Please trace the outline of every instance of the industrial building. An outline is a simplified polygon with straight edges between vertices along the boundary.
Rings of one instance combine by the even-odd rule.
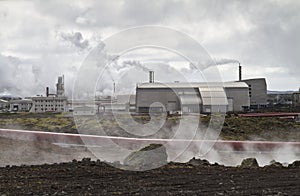
[[[241,80],[241,81],[246,83],[249,87],[250,106],[250,109],[259,109],[266,108],[267,106],[267,87],[265,78],[257,78],[253,79]]]
[[[56,85],[56,94],[50,94],[49,91],[49,87],[46,88],[46,96],[40,96],[32,97],[32,103],[33,103],[32,107],[30,111],[33,112],[37,113],[50,112],[67,112],[68,110],[68,105],[67,98],[64,93],[64,78],[65,77],[62,76],[58,77],[58,82]]]
[[[173,83],[165,83],[165,84],[154,82],[154,72],[150,71],[149,74],[149,83],[137,84],[136,91],[136,112],[141,113],[157,112],[180,113],[206,113],[219,112],[223,113],[228,112],[239,112],[248,110],[250,106],[249,87],[245,82],[236,82],[214,83],[181,83],[177,82]]]
[[[223,112],[221,113],[230,112],[241,112],[264,108],[267,106],[267,87],[265,78],[261,78],[242,80],[242,70],[239,64],[239,81],[219,83],[209,82],[211,83],[181,83],[177,82],[173,83],[165,83],[165,84],[154,82],[154,71],[149,71],[149,82],[147,83],[137,84],[136,91],[136,112],[141,113],[157,112],[180,113],[202,113]]]
[[[300,89],[299,87],[299,91],[292,94],[292,104],[293,108],[300,108]]]
[[[9,103],[10,107],[9,111],[12,112],[29,112],[31,110],[32,106],[32,100],[30,99],[21,99],[19,100],[10,100]]]
[[[136,88],[136,109],[138,113],[147,113],[151,111],[156,112],[166,112],[173,113],[177,112],[188,113],[202,113],[223,112],[221,113],[230,112],[237,112],[246,111],[250,106],[250,100],[248,86],[245,82],[227,82],[225,83],[168,83],[164,84],[160,83],[146,83],[138,84]]]
[[[1,99],[0,100],[0,112],[4,112],[8,110],[9,105],[8,101]]]

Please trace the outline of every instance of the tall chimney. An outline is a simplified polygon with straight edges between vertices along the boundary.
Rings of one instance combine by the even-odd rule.
[[[239,81],[243,80],[242,79],[242,67],[239,62]]]
[[[46,97],[49,97],[49,87],[46,87]]]
[[[149,71],[149,83],[154,83],[154,71]]]

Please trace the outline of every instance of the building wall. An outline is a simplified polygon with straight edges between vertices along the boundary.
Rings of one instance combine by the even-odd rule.
[[[257,78],[259,79],[255,79],[243,80],[243,82],[247,83],[249,87],[250,106],[250,107],[254,109],[258,109],[262,107],[266,107],[267,103],[267,87],[265,78]]]
[[[2,100],[0,98],[0,111],[6,111],[7,110],[9,106],[8,101]]]
[[[156,105],[156,107],[159,112],[160,108],[163,112],[173,110],[180,110],[180,102],[177,95],[176,94],[173,90],[168,88],[160,89],[152,88],[154,89],[148,89],[150,88],[144,89],[141,88],[136,90],[136,106],[137,112],[146,113],[148,113],[150,105],[156,102],[160,102],[164,107],[160,106],[161,105]],[[155,108],[152,109],[155,110]]]
[[[155,102],[159,102],[163,105],[165,109],[161,110],[162,112],[169,111],[181,111],[181,110],[185,113],[200,111],[198,110],[193,111],[193,108],[197,108],[194,106],[182,105],[178,96],[183,95],[193,94],[201,98],[198,106],[201,112],[207,113],[216,112],[227,112],[230,107],[224,104],[211,106],[211,105],[204,104],[200,93],[198,88],[175,88],[171,89],[165,88],[158,88],[152,87],[154,88],[136,88],[136,106],[137,112],[142,113],[149,113],[149,106]],[[232,100],[232,107],[231,111],[237,112],[246,110],[244,108],[249,108],[250,104],[249,91],[247,85],[244,85],[244,87],[230,87],[224,89],[226,94],[227,98]],[[160,111],[158,107],[157,111]],[[159,104],[156,105],[159,106]]]
[[[226,95],[228,100],[228,111],[231,112],[233,111],[234,112],[244,111],[245,109],[249,108],[250,104],[249,90],[246,88],[225,88]]]
[[[295,107],[299,108],[300,106],[300,92],[296,93],[293,93],[292,96],[292,103],[293,107]]]
[[[9,106],[10,104],[10,107],[9,111],[14,112],[29,112],[31,110],[32,106],[32,100],[11,100]]]
[[[65,97],[33,97],[32,99],[33,101],[33,105],[31,111],[32,112],[40,113],[47,112],[66,112],[68,111],[67,102],[67,98]]]

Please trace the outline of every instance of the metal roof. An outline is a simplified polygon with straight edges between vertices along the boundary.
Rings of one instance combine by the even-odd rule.
[[[215,87],[211,88],[203,87],[199,87],[199,90],[201,97],[203,105],[228,105],[227,97],[225,92],[224,91],[223,87]]]
[[[1,99],[0,98],[0,103],[8,103],[8,101]]]
[[[248,88],[248,85],[244,82],[223,82],[225,83],[217,82],[207,82],[209,83],[204,82],[201,82],[197,83],[143,83],[137,84],[137,88],[194,88],[205,87],[211,89],[215,87],[234,88]]]
[[[18,104],[21,103],[32,103],[32,100],[28,99],[22,99],[20,100],[12,100],[9,102],[13,104],[14,103]]]
[[[179,96],[181,104],[184,105],[197,105],[201,104],[201,100],[199,96],[195,95],[181,95]]]

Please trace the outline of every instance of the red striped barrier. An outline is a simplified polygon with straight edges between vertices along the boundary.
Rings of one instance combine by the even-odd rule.
[[[58,133],[48,132],[34,131],[22,130],[0,129],[0,136],[5,138],[21,140],[40,141],[46,141],[52,143],[57,143],[69,145],[86,145],[101,146],[109,141],[125,147],[129,149],[135,149],[151,144],[151,143],[168,144],[171,146],[189,145],[193,145],[197,146],[202,145],[211,146],[215,149],[221,151],[227,150],[238,151],[273,151],[277,149],[287,147],[292,148],[300,152],[300,142],[284,142],[262,141],[236,141],[214,140],[195,140],[173,139],[159,139],[137,138],[128,138],[122,137],[102,136],[78,134]]]
[[[300,113],[290,113],[276,112],[274,113],[252,113],[242,114],[238,114],[239,117],[296,117],[300,116]]]

